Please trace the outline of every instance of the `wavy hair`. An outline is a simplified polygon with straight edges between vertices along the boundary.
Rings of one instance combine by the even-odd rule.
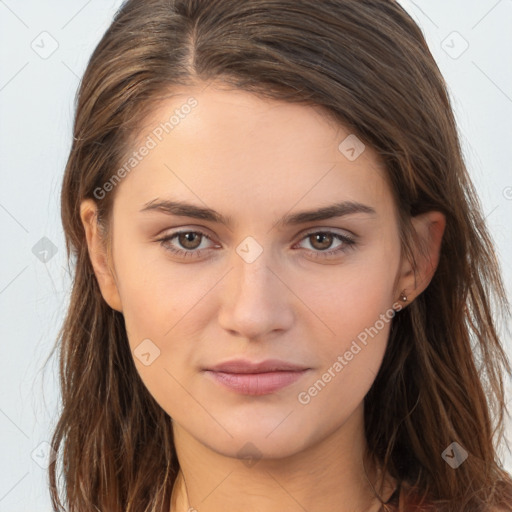
[[[396,1],[387,0],[129,0],[123,4],[91,56],[77,94],[72,146],[62,182],[61,211],[68,258],[73,264],[73,284],[66,316],[54,348],[59,350],[62,409],[51,442],[60,457],[48,468],[53,509],[74,512],[168,512],[171,489],[179,469],[169,415],[156,403],[139,376],[130,351],[123,316],[105,303],[95,278],[80,217],[80,202],[88,197],[97,201],[99,222],[107,243],[115,190],[99,199],[94,192],[112,177],[140,135],[148,115],[177,88],[215,81],[268,98],[319,106],[330,119],[347,127],[381,156],[398,212],[403,254],[411,259],[413,239],[411,218],[434,209],[447,216],[438,269],[426,290],[393,318],[387,349],[379,372],[365,400],[365,431],[370,457],[401,483],[400,504],[384,506],[389,510],[427,510],[427,505],[446,512],[484,512],[502,506],[512,509],[512,483],[495,450],[502,440],[505,407],[504,376],[512,368],[500,341],[499,321],[510,314],[499,266],[474,188],[468,175],[446,85],[419,27]],[[456,471],[443,460],[442,453],[455,440],[470,454]]]

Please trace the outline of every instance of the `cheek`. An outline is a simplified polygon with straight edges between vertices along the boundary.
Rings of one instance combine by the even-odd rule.
[[[356,338],[339,340],[337,347],[333,347],[326,359],[324,364],[298,391],[296,398],[302,423],[301,432],[304,437],[310,436],[314,438],[320,430],[326,433],[332,432],[347,421],[361,405],[372,385],[379,370],[385,351],[390,326],[388,322],[382,329],[374,331],[363,342]],[[319,426],[317,417],[321,419],[321,426]]]
[[[396,299],[394,295],[394,284],[396,273],[395,264],[398,260],[398,255],[388,249],[368,252],[364,258],[354,259],[348,263],[333,267],[328,272],[312,275],[305,273],[296,282],[294,289],[313,314],[307,316],[315,321],[307,320],[310,329],[314,330],[326,341],[317,347],[321,352],[323,346],[328,354],[343,348],[359,335],[377,324],[378,331],[384,331],[393,314],[392,306]],[[387,315],[384,326],[380,318],[383,314]],[[387,339],[386,332],[377,339]]]
[[[322,365],[317,374],[330,373],[324,377],[326,382],[336,382],[332,387],[343,387],[344,392],[350,391],[353,397],[362,399],[371,385],[379,369],[387,344],[391,323],[394,313],[387,299],[389,292],[385,282],[380,283],[373,280],[373,287],[347,287],[334,298],[324,297],[317,305],[326,329],[316,328],[316,339],[321,341],[315,347]]]
[[[115,264],[123,310],[123,315],[132,356],[138,372],[154,398],[162,404],[164,400],[178,403],[186,399],[187,395],[178,383],[185,382],[197,372],[198,360],[198,342],[201,338],[206,326],[212,319],[211,299],[215,294],[215,287],[226,270],[222,268],[200,270],[195,264],[179,264],[167,258],[163,249],[157,249],[147,244],[129,244],[121,240],[116,248],[118,254],[124,254]],[[174,406],[166,404],[165,410],[172,410]]]
[[[197,305],[208,290],[208,283],[203,279],[194,279],[192,270],[185,271],[177,264],[167,259],[163,249],[157,249],[148,243],[139,245],[133,244],[129,246],[121,241],[116,251],[124,256],[116,262],[116,270],[118,277],[118,286],[123,308],[123,313],[129,334],[131,343],[136,343],[138,339],[153,338],[160,341],[171,337],[176,325]],[[193,265],[187,265],[188,269],[192,269]]]
[[[197,339],[197,330],[200,322],[195,309],[206,293],[207,283],[203,280],[190,280],[190,273],[180,272],[178,266],[170,262],[161,254],[145,249],[139,250],[135,247],[122,247],[119,243],[118,254],[124,254],[123,258],[116,262],[116,272],[118,276],[118,285],[123,307],[123,315],[132,357],[137,371],[149,392],[166,412],[180,410],[181,404],[189,402],[190,398],[181,384],[187,382],[195,367],[193,339]]]
[[[315,350],[319,358],[320,366],[312,377],[302,388],[303,395],[297,400],[303,404],[316,403],[310,408],[319,410],[336,408],[338,420],[357,406],[369,390],[379,370],[386,348],[394,312],[392,306],[396,299],[394,295],[395,264],[398,260],[398,253],[389,248],[372,254],[368,253],[368,258],[353,264],[333,269],[329,281],[303,279],[299,293],[308,294],[310,309],[319,316],[307,321],[309,333],[315,340]]]

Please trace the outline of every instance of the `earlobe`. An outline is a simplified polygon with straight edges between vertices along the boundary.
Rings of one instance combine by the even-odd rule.
[[[416,216],[411,219],[416,235],[414,250],[415,265],[413,269],[412,262],[406,261],[402,270],[402,276],[399,282],[399,289],[407,298],[407,303],[409,303],[426,289],[433,277],[438,266],[440,255],[442,240],[446,224],[446,219],[443,213],[436,211],[431,211]]]
[[[92,199],[86,199],[82,201],[80,208],[80,216],[85,232],[89,255],[103,298],[112,309],[122,312],[122,306],[119,293],[112,270],[109,265],[107,249],[99,231],[97,219],[97,207],[95,203]]]

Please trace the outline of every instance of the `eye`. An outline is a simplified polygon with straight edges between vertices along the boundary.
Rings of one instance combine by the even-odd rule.
[[[201,245],[204,239],[211,240],[211,238],[206,234],[200,231],[179,231],[159,240],[164,249],[178,256],[189,257],[199,257],[205,249],[204,247],[198,250],[197,250]],[[175,239],[177,239],[177,243],[186,250],[174,247],[170,242]]]
[[[307,233],[302,240],[304,241],[308,241],[313,248],[312,255],[315,258],[326,258],[344,253],[355,246],[355,239],[349,236],[327,230],[325,231],[316,231]],[[339,241],[335,249],[329,250],[335,241]]]

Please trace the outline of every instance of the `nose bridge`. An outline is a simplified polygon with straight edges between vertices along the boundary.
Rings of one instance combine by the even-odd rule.
[[[243,337],[251,338],[260,336],[271,330],[286,328],[293,316],[291,311],[286,288],[276,276],[273,269],[276,265],[272,261],[272,251],[261,244],[252,237],[247,237],[236,247],[231,260],[232,271],[226,276],[228,282],[224,289],[220,315],[220,322],[223,327],[231,331],[236,331]]]
[[[255,296],[259,302],[264,297],[265,293],[271,285],[270,281],[275,278],[269,268],[272,267],[271,249],[265,247],[252,236],[247,236],[236,248],[232,260],[234,266],[234,270],[232,278],[236,283],[235,289],[239,300],[244,296],[247,298]]]

